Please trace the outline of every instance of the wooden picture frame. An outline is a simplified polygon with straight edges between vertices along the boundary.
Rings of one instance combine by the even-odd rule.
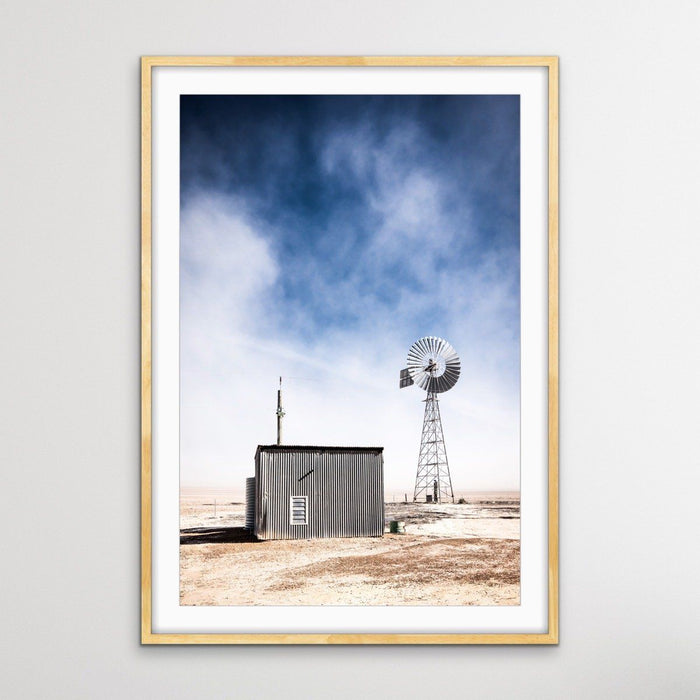
[[[558,58],[553,56],[434,56],[378,57],[340,56],[198,56],[192,57],[146,56],[141,61],[142,122],[141,317],[141,638],[142,644],[550,644],[557,644],[559,638],[558,591]],[[288,633],[227,633],[158,631],[153,625],[153,464],[152,333],[154,278],[152,273],[153,191],[153,71],[162,68],[230,67],[263,69],[269,67],[356,67],[395,68],[408,67],[457,69],[461,67],[498,68],[541,68],[547,73],[547,189],[548,311],[547,365],[548,451],[546,508],[548,589],[546,593],[547,622],[545,630],[537,632],[504,632],[424,633],[419,630],[409,633]]]

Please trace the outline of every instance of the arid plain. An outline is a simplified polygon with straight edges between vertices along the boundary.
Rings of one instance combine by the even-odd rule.
[[[467,502],[460,504],[417,504],[390,501],[385,507],[387,530],[383,537],[367,538],[256,541],[244,528],[245,506],[234,494],[197,489],[182,489],[180,507],[180,605],[518,605],[520,601],[520,506],[518,493],[457,494]],[[389,520],[405,521],[406,534],[389,534]]]

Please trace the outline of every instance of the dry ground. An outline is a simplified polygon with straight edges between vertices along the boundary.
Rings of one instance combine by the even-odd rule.
[[[188,605],[518,605],[520,569],[519,502],[517,495],[492,494],[469,497],[467,505],[386,504],[386,520],[405,520],[406,535],[386,534],[380,538],[329,539],[255,542],[244,529],[244,505],[217,495],[214,516],[214,498],[192,493],[181,498],[180,603]]]

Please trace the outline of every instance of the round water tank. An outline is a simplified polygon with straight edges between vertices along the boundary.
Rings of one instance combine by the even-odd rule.
[[[254,530],[255,510],[255,477],[246,478],[246,499],[245,522],[245,529],[250,531]]]

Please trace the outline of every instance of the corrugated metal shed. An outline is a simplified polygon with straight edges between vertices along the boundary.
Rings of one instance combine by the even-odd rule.
[[[382,447],[354,447],[263,445],[257,447],[255,459],[255,535],[261,539],[302,539],[332,537],[382,536],[384,531],[383,455]]]

